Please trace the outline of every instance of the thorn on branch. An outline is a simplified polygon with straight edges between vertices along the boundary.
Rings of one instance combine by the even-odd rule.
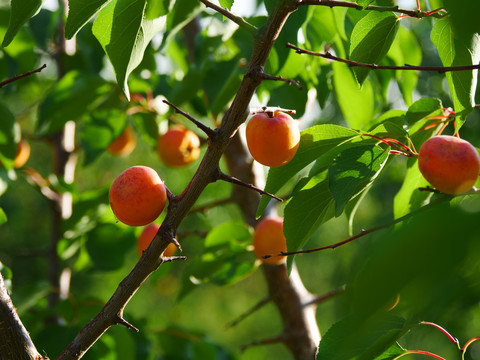
[[[139,329],[138,329],[134,326],[125,320],[121,315],[117,315],[116,323],[124,326],[131,330],[133,330],[138,333],[139,331]]]
[[[303,306],[307,306],[315,304],[319,304],[324,302],[346,291],[346,287],[344,284],[343,286],[337,289],[335,289],[322,295],[317,296],[312,300]]]
[[[263,80],[280,81],[284,81],[285,82],[289,85],[294,85],[300,90],[302,90],[302,86],[296,81],[292,79],[284,78],[280,76],[275,76],[267,74],[266,74],[262,72],[260,75],[260,76],[262,79]]]
[[[22,74],[0,82],[0,88],[15,81],[19,80],[23,78],[38,72],[41,72],[45,67],[46,69],[46,64],[43,64],[42,66],[32,71]]]
[[[217,169],[216,180],[222,180],[228,182],[245,187],[258,192],[259,193],[263,195],[266,195],[278,201],[283,202],[283,199],[280,198],[257,187],[251,184],[249,184],[229,175],[226,174],[220,171],[220,169]]]
[[[241,346],[240,350],[242,351],[242,352],[251,347],[277,343],[286,341],[287,340],[287,336],[285,335],[281,335],[276,337],[265,339],[254,341],[248,344]]]
[[[178,113],[182,115],[186,118],[192,122],[201,130],[211,139],[213,140],[217,134],[216,131],[207,126],[180,109],[176,106],[167,100],[162,101],[171,107]]]
[[[162,257],[162,263],[168,262],[172,262],[178,260],[185,260],[188,258],[185,256],[172,256],[170,257]]]

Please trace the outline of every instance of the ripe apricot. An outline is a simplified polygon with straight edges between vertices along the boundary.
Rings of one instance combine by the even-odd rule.
[[[277,217],[267,217],[260,221],[256,226],[253,240],[254,252],[257,258],[266,264],[280,264],[285,262],[286,257],[282,256],[264,259],[263,255],[275,255],[287,251],[286,240],[283,231],[283,218]]]
[[[150,224],[145,227],[140,235],[137,240],[137,252],[139,257],[141,257],[143,253],[148,247],[158,231],[161,225],[155,224]],[[177,250],[177,248],[174,243],[170,243],[161,255],[166,257],[173,256]]]
[[[141,226],[149,224],[157,218],[163,210],[167,200],[165,184],[154,169],[144,166],[133,166],[122,172],[114,181],[109,192],[109,199],[111,207],[118,220],[128,225],[135,226]]]
[[[157,147],[157,151],[163,163],[168,166],[173,167],[177,167],[190,164],[198,158],[200,154],[200,139],[194,132],[181,125],[174,125],[169,128],[167,132],[159,137]]]
[[[17,151],[13,164],[14,168],[20,168],[24,166],[28,160],[30,155],[31,150],[30,146],[28,142],[24,140],[21,140],[17,145]]]
[[[119,137],[118,137],[107,147],[107,151],[113,155],[120,156],[126,156],[132,153],[136,145],[136,136],[134,131],[131,126],[127,126]]]
[[[250,153],[255,160],[264,165],[271,167],[275,167],[283,165],[289,162],[294,156],[298,148],[300,140],[300,133],[297,125],[290,115],[276,110],[271,118],[271,113],[259,113],[252,117],[248,123],[246,129],[246,135],[247,143]]]
[[[438,190],[447,194],[460,194],[465,192],[472,188],[478,178],[480,167],[480,157],[475,147],[465,140],[459,138],[454,136],[444,135],[432,137],[421,146],[418,159],[418,165],[421,173],[430,184]]]

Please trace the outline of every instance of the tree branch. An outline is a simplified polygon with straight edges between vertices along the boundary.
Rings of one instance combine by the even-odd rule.
[[[237,16],[225,9],[207,0],[200,0],[205,6],[213,9],[238,25],[253,34],[255,34],[257,30],[257,28],[253,25],[249,23],[241,17]]]
[[[263,80],[279,81],[283,81],[287,83],[289,85],[294,85],[300,90],[302,90],[302,86],[296,81],[292,79],[284,78],[280,76],[275,76],[264,73],[261,76]]]
[[[46,68],[46,64],[43,64],[42,66],[32,71],[22,74],[0,82],[0,88],[4,87],[4,86],[13,82],[21,79],[31,75],[35,73],[40,72],[45,68]]]
[[[305,5],[315,5],[326,6],[331,8],[336,7],[342,7],[353,8],[359,10],[371,10],[381,12],[396,12],[416,18],[420,18],[432,16],[438,18],[442,18],[448,15],[444,9],[438,9],[431,11],[412,10],[400,8],[397,6],[384,6],[370,5],[365,8],[358,4],[354,2],[335,0],[302,0],[299,4],[300,6]]]
[[[374,64],[363,63],[351,60],[341,58],[333,55],[328,52],[324,53],[313,52],[313,51],[302,49],[288,42],[286,45],[287,48],[293,49],[299,54],[306,54],[314,56],[320,57],[334,61],[342,62],[352,67],[361,67],[368,68],[372,70],[405,70],[426,71],[430,71],[437,72],[441,74],[446,72],[461,71],[466,71],[471,70],[480,69],[480,64],[471,65],[453,66],[446,67],[440,66],[415,66],[411,65],[397,66],[386,66]]]

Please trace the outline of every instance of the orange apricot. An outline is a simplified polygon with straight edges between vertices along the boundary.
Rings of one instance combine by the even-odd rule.
[[[126,156],[132,153],[135,147],[137,142],[135,132],[131,126],[127,125],[127,126],[119,137],[118,137],[107,147],[107,151],[113,155],[120,156]]]
[[[177,167],[190,164],[198,158],[200,154],[200,139],[194,132],[181,125],[174,125],[169,128],[167,132],[159,137],[157,147],[158,154],[164,164],[170,167]]]
[[[165,207],[167,199],[166,190],[164,183],[155,170],[149,167],[143,166],[133,166],[122,172],[114,181],[109,192],[109,199],[111,207],[118,220],[128,225],[135,226],[141,226],[146,225],[152,222],[158,217]]]
[[[21,140],[17,145],[17,151],[13,164],[14,168],[20,168],[24,166],[28,160],[30,155],[31,150],[30,146],[28,142],[24,140]]]
[[[264,259],[263,255],[275,255],[287,251],[286,240],[283,231],[283,218],[277,217],[268,217],[263,219],[257,224],[253,238],[254,254],[255,252],[256,257],[266,264],[280,264],[286,262],[286,257],[282,256]]]
[[[283,165],[292,160],[298,148],[300,141],[300,132],[297,125],[291,116],[280,111],[275,111],[272,117],[270,113],[259,113],[252,117],[248,123],[246,129],[246,134],[247,144],[251,155],[257,162],[270,167],[275,167]]]
[[[441,192],[454,195],[463,193],[471,189],[476,182],[479,175],[480,167],[480,158],[478,153],[474,146],[467,141],[454,136],[444,135],[432,137],[422,145],[419,152],[418,163],[420,171],[427,181],[434,187]]]
[[[140,258],[144,252],[148,247],[158,231],[161,225],[155,224],[150,224],[145,227],[140,235],[137,240],[137,253]],[[174,255],[177,250],[177,248],[174,243],[170,243],[167,247],[162,254],[162,256],[169,257]]]

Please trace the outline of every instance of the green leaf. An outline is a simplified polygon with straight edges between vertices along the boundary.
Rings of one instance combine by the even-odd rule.
[[[372,11],[357,22],[352,32],[350,40],[350,60],[371,64],[378,64],[387,53],[394,40],[399,25],[397,16],[392,12],[378,12]],[[353,71],[359,84],[362,84],[370,71],[370,68],[360,67],[354,67]]]
[[[275,168],[270,168],[267,179],[265,191],[272,193],[276,193],[289,180],[314,161],[323,157],[334,156],[329,152],[334,148],[358,135],[356,131],[336,125],[328,124],[310,127],[301,132],[300,145],[294,158],[288,164]],[[271,198],[263,195],[257,211],[257,216],[261,216]]]
[[[7,216],[3,209],[0,206],[0,225],[8,221]],[[0,264],[1,266],[1,262]]]
[[[406,116],[407,123],[411,126],[420,120],[428,116],[432,116],[434,112],[435,113],[442,109],[443,106],[441,100],[436,98],[421,98],[412,104],[408,109]]]
[[[365,8],[369,5],[375,1],[376,0],[358,0],[357,3],[360,6],[364,9]]]
[[[127,81],[130,74],[142,61],[145,49],[155,34],[159,32],[165,25],[165,17],[153,20],[147,20],[144,15],[146,4],[146,0],[112,0],[109,4],[100,11],[93,25],[92,31],[95,36],[102,46],[112,65],[119,85],[128,101],[130,97]]]
[[[340,107],[345,118],[348,123],[352,128],[359,129],[365,124],[371,121],[374,113],[374,93],[371,84],[368,80],[364,82],[362,87],[360,89],[351,71],[346,64],[336,62],[332,64],[334,71],[333,81],[334,83],[335,94]]]
[[[37,14],[43,4],[43,0],[11,0],[11,5],[10,20],[7,31],[5,35],[2,43],[2,47],[7,47],[11,42],[17,33],[23,25],[31,18]]]
[[[120,268],[124,264],[125,257],[130,250],[134,248],[136,239],[133,232],[110,223],[106,223],[104,224],[100,224],[88,234],[88,238],[86,244],[87,251],[94,264],[97,269],[108,271]]]
[[[225,9],[231,10],[231,8],[234,2],[234,0],[219,0],[220,6],[223,8],[227,8]]]
[[[70,39],[74,37],[79,30],[101,9],[111,0],[69,0],[68,2],[69,10],[66,22],[65,29],[65,35],[66,39]]]
[[[202,11],[202,2],[195,0],[176,0],[175,4],[172,9],[167,15],[166,32],[163,39],[162,47],[172,39],[177,33],[180,30]]]
[[[73,71],[66,74],[54,87],[47,95],[39,108],[37,128],[37,132],[43,135],[49,135],[61,130],[67,121],[76,120],[83,116],[86,112],[96,107],[104,100],[104,96],[112,91],[111,85],[97,75],[86,74],[75,71]]]
[[[176,0],[156,0],[152,1],[148,1],[147,3],[146,14],[146,19],[150,19],[148,20],[154,19],[167,14],[171,9],[175,1]]]
[[[16,136],[15,125],[15,118],[8,108],[4,104],[0,103],[0,112],[1,116],[0,127],[0,160],[5,168],[10,169],[13,167],[13,159],[15,158],[17,151],[17,146],[18,136]]]
[[[341,152],[334,160],[328,170],[329,184],[329,188],[335,201],[335,216],[337,217],[342,214],[347,202],[368,188],[383,168],[387,160],[389,155],[388,151],[379,146],[373,145],[366,145],[347,149]]]
[[[384,352],[379,356],[378,356],[373,360],[393,360],[397,359],[400,355],[405,354],[407,351],[396,342]]]
[[[405,321],[403,318],[387,313],[380,313],[368,318],[354,314],[346,317],[333,325],[325,334],[320,343],[317,359],[341,360],[358,359],[372,359],[386,350],[404,333]]]
[[[436,21],[431,33],[431,39],[437,49],[444,66],[454,66],[478,64],[480,60],[480,34],[474,34],[468,39],[458,39],[454,34],[449,18]],[[477,81],[477,70],[471,71],[457,71],[447,72],[446,75],[456,115],[456,131],[458,131],[465,121],[467,115],[472,111],[475,104],[475,92]]]
[[[305,243],[319,226],[329,220],[334,216],[335,201],[329,189],[328,178],[328,171],[323,172],[310,178],[304,178],[299,182],[294,190],[291,198],[287,201],[284,211],[284,231],[287,241],[287,247],[288,251],[295,251],[301,249]]]

